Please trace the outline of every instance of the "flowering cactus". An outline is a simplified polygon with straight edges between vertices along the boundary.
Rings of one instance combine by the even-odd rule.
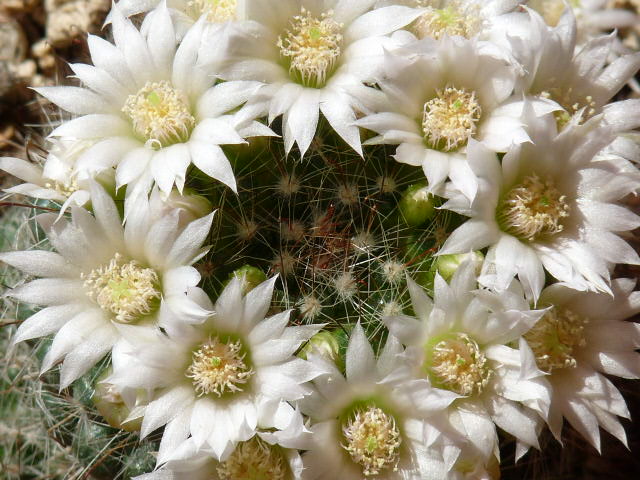
[[[640,56],[600,29],[625,25],[638,14],[620,7],[603,11],[609,23],[594,23],[600,3],[492,1],[260,0],[153,1],[123,0],[113,6],[107,21],[113,42],[90,34],[87,41],[92,64],[71,64],[78,85],[37,88],[38,93],[67,112],[48,135],[45,158],[1,158],[0,167],[25,182],[6,192],[29,197],[2,220],[15,233],[1,243],[5,280],[3,338],[9,365],[1,373],[2,465],[10,465],[21,441],[33,452],[6,478],[21,478],[22,464],[37,478],[239,479],[499,479],[506,438],[515,446],[515,461],[544,445],[548,431],[561,443],[564,420],[598,450],[601,427],[626,444],[621,418],[630,418],[623,395],[605,375],[640,379],[640,329],[632,318],[640,309],[634,278],[616,278],[614,266],[640,264],[629,233],[640,226],[640,219],[624,201],[640,189],[638,138],[640,99],[619,97],[633,87]]]

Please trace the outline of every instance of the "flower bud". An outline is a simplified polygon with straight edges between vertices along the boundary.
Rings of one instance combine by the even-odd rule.
[[[242,290],[243,294],[245,295],[267,279],[266,274],[258,268],[249,265],[245,265],[232,272],[229,276],[229,280],[235,277],[241,278],[243,279]]]
[[[110,426],[130,432],[139,431],[142,423],[142,417],[135,418],[131,420],[127,421],[131,411],[125,403],[120,395],[111,384],[102,381],[112,373],[112,368],[108,368],[96,381],[94,395],[90,398],[98,411]]]
[[[322,356],[336,363],[338,363],[340,346],[339,342],[333,332],[325,331],[321,331],[313,336],[297,355],[305,360],[310,353]]]
[[[435,212],[435,205],[433,196],[428,193],[426,187],[426,183],[412,184],[404,191],[398,205],[401,214],[407,225],[414,227],[418,227],[434,216]]]
[[[443,255],[438,257],[435,263],[435,267],[439,274],[447,281],[451,279],[455,272],[463,262],[470,258],[472,258],[476,268],[476,274],[479,274],[482,265],[484,260],[484,255],[479,251],[475,251],[471,253]]]
[[[166,199],[166,202],[169,207],[185,210],[185,217],[189,217],[189,222],[208,215],[213,209],[213,207],[209,200],[203,196],[194,194],[190,189],[185,189],[182,195],[174,188]]]

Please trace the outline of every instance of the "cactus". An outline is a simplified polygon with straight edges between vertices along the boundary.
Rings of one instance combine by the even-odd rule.
[[[518,183],[510,177],[513,184],[504,191],[494,191],[487,187],[490,184],[494,190],[503,189],[500,170],[529,147],[513,143],[508,148],[488,147],[476,129],[486,105],[481,106],[474,90],[447,85],[426,102],[418,122],[423,131],[418,135],[391,129],[374,138],[365,128],[381,128],[375,118],[377,107],[350,105],[358,127],[361,127],[363,154],[360,156],[352,143],[346,143],[344,131],[338,134],[329,116],[321,117],[311,143],[307,147],[302,137],[292,140],[289,110],[280,118],[269,118],[269,128],[263,122],[265,113],[257,114],[255,92],[245,92],[247,98],[229,107],[229,110],[203,118],[202,112],[196,113],[183,88],[168,81],[147,81],[142,88],[127,96],[125,106],[114,115],[124,114],[133,130],[128,141],[153,159],[153,155],[166,154],[162,161],[181,161],[188,166],[186,172],[162,172],[165,176],[157,175],[144,191],[145,178],[122,182],[120,166],[126,162],[108,167],[95,178],[76,165],[68,170],[68,178],[39,186],[49,200],[25,199],[23,203],[13,203],[1,219],[0,251],[11,264],[12,258],[18,269],[29,263],[18,259],[19,255],[3,254],[17,250],[55,251],[35,217],[42,212],[56,213],[65,219],[72,217],[64,201],[73,192],[83,191],[87,198],[73,206],[77,209],[73,220],[80,218],[78,229],[101,231],[103,225],[110,225],[115,232],[120,227],[110,222],[122,220],[128,227],[133,208],[148,208],[144,210],[151,217],[176,219],[175,242],[185,250],[205,252],[194,258],[175,260],[190,281],[197,277],[188,262],[193,262],[201,279],[179,291],[180,301],[190,301],[194,311],[197,294],[209,299],[208,306],[228,292],[241,290],[243,298],[233,304],[242,309],[243,320],[250,296],[246,295],[254,289],[266,297],[265,292],[275,285],[267,316],[284,313],[276,319],[288,319],[283,338],[266,339],[291,343],[309,333],[293,347],[276,347],[287,353],[278,368],[290,360],[309,369],[325,361],[334,363],[338,372],[349,377],[349,355],[373,371],[372,362],[392,363],[400,359],[404,372],[393,371],[400,378],[410,371],[402,386],[419,384],[443,404],[442,418],[459,414],[452,411],[468,400],[466,405],[479,409],[478,417],[482,416],[489,424],[477,428],[481,432],[468,443],[460,441],[454,447],[461,447],[457,459],[448,458],[451,475],[463,479],[474,475],[486,475],[481,478],[518,477],[497,456],[498,450],[512,452],[514,438],[501,431],[495,438],[501,442],[483,450],[475,439],[496,431],[496,425],[510,432],[517,439],[516,458],[535,445],[538,437],[543,445],[550,437],[541,432],[548,415],[552,388],[544,376],[553,369],[576,367],[577,350],[587,344],[583,334],[590,321],[568,310],[555,309],[560,303],[536,304],[546,290],[543,287],[558,280],[564,283],[555,287],[566,288],[562,275],[566,265],[562,263],[554,268],[544,265],[533,250],[534,243],[562,233],[574,206],[571,202],[587,201],[578,179],[584,172],[577,166],[571,171],[577,199],[568,199],[551,179],[539,179],[535,171]],[[59,387],[64,381],[64,367],[40,371],[46,353],[53,347],[53,335],[14,344],[16,329],[39,310],[8,295],[1,298],[0,351],[4,357],[0,367],[0,467],[4,479],[129,479],[160,469],[174,468],[161,460],[166,439],[162,435],[172,427],[159,422],[157,418],[151,421],[154,428],[145,425],[155,402],[174,386],[135,387],[117,383],[118,355],[124,355],[116,347],[81,376],[76,366],[76,379],[68,387]],[[176,371],[183,376],[200,382],[195,389],[198,398],[226,403],[224,395],[242,392],[243,400],[254,393],[249,379],[256,373],[250,349],[242,342],[245,331],[222,332],[214,322],[218,313],[202,308],[201,324],[189,317],[193,312],[184,313],[180,326],[161,324],[161,305],[168,308],[162,277],[174,264],[159,274],[160,271],[152,261],[142,266],[133,254],[123,265],[118,263],[123,256],[116,250],[109,262],[86,270],[74,269],[75,279],[109,327],[118,331],[119,339],[129,340],[123,332],[149,328],[138,339],[154,335],[157,342],[174,341],[170,328],[187,330],[195,325],[205,325],[199,335],[197,348],[184,350],[198,360],[181,370],[181,366]],[[344,387],[353,397],[329,421],[340,421],[341,428],[334,429],[345,440],[339,447],[346,451],[345,460],[364,467],[366,477],[392,466],[396,473],[406,451],[413,452],[414,444],[404,443],[406,427],[400,421],[396,424],[395,413],[403,414],[409,423],[416,412],[400,412],[396,405],[405,405],[390,395],[378,406],[378,388],[385,383],[378,378],[370,386],[363,378],[355,380],[353,390]],[[574,117],[565,111],[555,117],[552,112],[538,113],[525,102],[517,116],[517,108],[505,109],[518,117],[512,133],[522,143],[529,132],[541,137],[530,144],[545,152],[569,137],[573,143],[565,148],[592,155],[584,161],[597,169],[603,164],[621,176],[628,175],[628,182],[621,189],[636,190],[639,179],[625,156],[600,146],[600,158],[591,150],[600,138],[611,134],[610,145],[622,139],[614,136],[606,121],[589,129],[576,111],[581,104],[570,105]],[[333,74],[338,67],[332,62],[341,55],[341,46],[344,39],[339,30],[345,26],[332,20],[333,10],[324,13],[316,19],[303,7],[299,16],[293,17],[285,36],[278,39],[277,45],[283,57],[299,56],[288,68],[294,83],[323,90],[328,74]],[[482,21],[470,17],[471,13],[479,15],[480,7],[474,4],[463,9],[459,4],[435,9],[435,2],[410,1],[395,10],[405,15],[405,38],[438,28],[438,49],[455,51],[446,37],[440,42],[439,35],[450,32],[446,28],[463,28],[465,35],[476,35],[471,30],[485,28]],[[450,255],[437,255],[453,231],[471,225],[476,230],[489,224],[498,239],[508,236],[510,242],[502,251],[513,255],[517,248],[531,249],[532,258],[512,260],[520,270],[507,271],[507,284],[501,286],[491,278],[501,277],[509,265],[499,264],[495,247],[499,240],[490,240],[465,251],[460,240]],[[226,126],[232,133],[216,144],[218,132],[208,132],[215,139],[205,146],[220,149],[230,164],[233,179],[225,176],[226,165],[207,168],[207,163],[195,155],[186,164],[180,156],[206,142],[194,134],[206,120],[223,130],[221,117],[242,117],[244,111],[254,112],[252,129],[260,132],[260,136],[251,137],[238,125]],[[236,3],[189,2],[183,25],[175,28],[176,45],[195,45],[182,29],[196,33],[207,16],[193,26],[191,20],[200,13],[235,12]],[[495,78],[507,85],[514,80],[504,98],[522,93],[516,87],[516,73],[524,73],[508,63],[516,60],[476,53],[488,65],[502,63]],[[598,418],[592,421],[623,439],[624,431],[616,416],[624,416],[624,409],[618,405],[605,409],[594,402],[593,410]],[[71,111],[77,107],[79,113],[86,107],[72,105],[71,96],[76,95],[91,105],[105,106],[94,98],[95,92],[50,89],[41,91]],[[616,303],[632,294],[621,287],[629,284],[622,280],[609,281],[609,271],[598,271],[589,277],[588,266],[571,280],[598,283],[619,287],[614,296]],[[157,23],[143,42],[160,42],[157,33],[169,31],[172,20],[163,1],[150,23]],[[188,461],[204,456],[208,462],[226,462],[223,454],[228,446],[237,447],[238,438],[230,438],[227,446],[214,454],[205,449],[214,433],[209,432]],[[181,243],[182,233],[197,223],[191,234],[213,218],[204,249]],[[0,265],[3,290],[11,290],[33,279],[9,266]],[[358,86],[368,90],[369,100],[393,86],[392,75],[380,76],[380,83],[358,82]],[[421,346],[399,337],[409,331],[425,333],[433,324],[444,323],[448,329],[434,334],[431,330]],[[557,91],[524,92],[546,105],[555,102],[559,108],[568,108]],[[231,78],[216,85],[213,82],[198,95],[204,104],[207,95],[219,95],[219,87],[239,88]],[[55,145],[77,162],[79,154],[95,146],[94,139],[73,143],[73,155],[63,146]],[[261,426],[256,419],[252,435],[276,436],[290,427]],[[239,456],[258,447],[267,460],[260,460],[268,464],[270,447],[264,437],[245,449],[238,448]],[[119,28],[136,30],[117,8],[113,11],[116,34]],[[428,160],[402,158],[401,149],[413,142],[411,151],[430,152],[424,156]],[[490,396],[492,410],[501,402],[505,411],[510,411],[515,422],[501,417],[501,412],[492,411],[483,403]],[[321,423],[308,412],[294,408],[296,417],[313,426]],[[281,453],[296,449],[306,450],[305,457],[313,460],[313,449],[282,444],[275,447]],[[16,167],[20,160],[3,158],[2,169],[24,172],[27,166]],[[593,263],[615,263],[617,256],[595,251]],[[624,242],[618,235],[618,224],[601,231],[607,234],[606,241]],[[322,376],[329,371],[319,371],[296,384],[297,387],[312,381],[333,381]],[[630,230],[634,220],[629,211],[622,215],[619,230]],[[50,145],[42,145],[42,152],[51,151],[47,159],[36,158],[36,163],[46,164],[59,151]],[[428,159],[440,158],[442,171],[435,178]],[[130,248],[126,238],[108,239],[116,248]],[[596,103],[590,95],[585,100],[590,108],[585,113],[596,117]],[[377,435],[388,443],[379,445],[377,438],[367,433],[370,424],[379,428]],[[397,134],[398,145],[380,145],[387,133],[390,138]],[[630,104],[612,106],[607,113],[615,120],[616,109],[631,109]],[[414,354],[426,357],[415,366],[405,359]],[[128,311],[121,306],[130,300],[145,297]],[[404,331],[395,323],[420,318]],[[477,45],[475,40],[461,39],[470,53]],[[391,344],[389,351],[394,351],[393,362],[381,354]],[[65,265],[56,264],[51,270],[68,268],[68,257],[62,255]],[[489,214],[476,208],[476,197],[481,199]],[[466,318],[482,318],[481,325],[470,325]],[[150,206],[158,198],[163,209],[157,212]],[[435,43],[415,43],[429,52]],[[218,369],[236,369],[224,379]],[[535,472],[536,462],[547,462],[545,455],[533,457]],[[527,384],[515,394],[507,386]],[[66,114],[49,120],[55,124],[59,119],[65,127]],[[419,421],[423,428],[431,421],[425,414]],[[552,138],[546,140],[539,131],[553,131]],[[309,48],[321,57],[314,59],[307,56]],[[504,332],[495,331],[503,326],[500,322],[511,322]],[[188,432],[194,440],[193,415]],[[274,400],[295,403],[282,395]],[[369,343],[377,357],[369,359]],[[358,397],[356,390],[361,387],[367,392]],[[442,426],[443,437],[453,431]],[[621,254],[625,261],[633,256],[628,252]],[[266,301],[251,297],[258,306]],[[554,325],[570,324],[564,331]],[[621,133],[627,124],[619,120]],[[251,90],[252,81],[241,86]],[[544,446],[546,452],[553,452],[553,447]],[[412,55],[400,49],[398,55]],[[184,408],[190,413],[193,402]],[[450,307],[455,316],[443,310]],[[602,205],[613,208],[613,204],[602,202]],[[605,160],[604,153],[615,158]],[[38,182],[44,178],[23,180]],[[290,457],[299,458],[297,450]],[[528,275],[533,270],[541,275]],[[182,417],[177,414],[169,422]],[[176,61],[177,68],[186,68]],[[131,395],[133,394],[135,406],[132,407]],[[557,339],[547,332],[555,332]]]

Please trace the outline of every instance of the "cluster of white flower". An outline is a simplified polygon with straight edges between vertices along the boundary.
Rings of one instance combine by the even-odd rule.
[[[640,295],[631,279],[610,279],[615,264],[640,264],[625,235],[640,226],[640,219],[620,201],[640,189],[639,155],[640,99],[611,101],[640,68],[640,53],[629,52],[603,29],[633,25],[639,17],[629,9],[605,10],[606,1],[569,1],[532,1],[529,7],[516,0],[122,0],[111,9],[109,21],[114,43],[88,35],[92,64],[70,65],[81,85],[37,88],[40,94],[74,116],[52,130],[50,151],[43,168],[16,158],[0,158],[0,167],[28,182],[9,191],[63,204],[59,214],[40,214],[38,221],[56,252],[35,250],[0,253],[1,260],[37,278],[6,293],[11,298],[45,307],[19,325],[15,343],[56,333],[42,366],[43,373],[60,363],[60,388],[68,386],[109,353],[113,370],[103,381],[130,410],[129,421],[141,418],[141,438],[163,427],[156,470],[138,479],[491,479],[499,465],[498,428],[516,438],[518,459],[535,446],[545,424],[560,441],[564,418],[596,448],[600,446],[600,427],[627,443],[619,417],[630,417],[623,397],[603,374],[640,379],[640,327],[628,319],[640,311]],[[468,217],[445,241],[437,255],[465,254],[486,248],[482,264],[475,257],[455,266],[453,276],[436,274],[432,297],[407,277],[412,316],[394,313],[383,318],[386,342],[377,357],[360,323],[353,325],[342,363],[322,324],[292,325],[289,312],[270,309],[277,276],[249,289],[241,276],[233,278],[213,302],[200,286],[201,274],[192,266],[203,256],[214,216],[207,201],[183,190],[194,168],[237,192],[236,176],[222,146],[245,144],[249,138],[282,135],[286,151],[302,158],[317,137],[320,113],[345,145],[361,155],[368,144],[396,145],[393,161],[422,168],[428,182],[425,193],[445,198],[441,208]],[[398,264],[395,282],[403,282],[402,264]],[[138,29],[128,17],[144,18]]]

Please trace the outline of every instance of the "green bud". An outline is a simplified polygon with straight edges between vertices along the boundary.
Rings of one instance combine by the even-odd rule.
[[[298,355],[300,357],[306,360],[308,355],[311,353],[318,355],[324,356],[335,363],[338,361],[340,353],[340,343],[333,332],[325,331],[321,331],[313,336],[301,350]]]
[[[437,257],[435,264],[435,268],[442,277],[447,281],[451,279],[453,275],[462,263],[471,257],[476,265],[476,272],[478,274],[484,259],[484,255],[479,251],[474,251],[474,252],[462,254],[456,254],[444,255]]]
[[[166,203],[173,208],[178,208],[185,211],[189,221],[191,221],[208,215],[213,209],[211,202],[203,196],[195,194],[191,189],[185,189],[181,195],[176,189],[173,189],[167,198]]]
[[[126,421],[131,412],[118,393],[113,391],[112,386],[107,383],[100,383],[113,372],[110,367],[96,380],[95,387],[95,391],[91,399],[97,410],[104,418],[110,426],[132,432],[141,430],[142,417]],[[139,396],[145,396],[142,392]]]
[[[229,276],[229,281],[235,277],[242,278],[243,280],[242,290],[244,295],[245,295],[267,279],[266,274],[258,268],[249,265],[245,265],[232,272]]]
[[[403,193],[398,205],[401,214],[407,225],[414,227],[418,227],[434,216],[435,212],[435,205],[433,196],[426,191],[426,183],[417,183],[409,186]]]

